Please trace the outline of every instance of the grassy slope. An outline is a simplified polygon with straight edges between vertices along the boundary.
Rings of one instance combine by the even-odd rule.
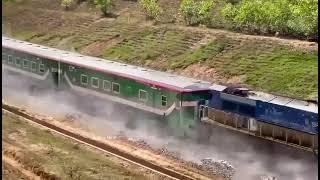
[[[20,153],[20,161],[26,167],[39,167],[45,172],[53,174],[63,179],[77,179],[78,176],[81,179],[140,179],[145,179],[147,178],[131,170],[127,169],[113,161],[112,158],[100,153],[95,152],[64,138],[60,136],[54,135],[49,131],[40,129],[22,120],[19,120],[10,115],[2,115],[2,141],[6,143],[14,146],[16,150],[23,149]]]
[[[196,31],[191,28],[182,28],[175,25],[180,23],[153,25],[144,19],[136,3],[122,0],[116,1],[115,13],[119,15],[116,19],[100,19],[94,12],[100,13],[93,8],[83,4],[69,12],[64,12],[60,7],[58,1],[41,0],[41,2],[26,0],[19,3],[4,5],[4,18],[7,32],[15,37],[33,42],[70,50],[74,50],[101,57],[117,59],[128,63],[146,66],[156,69],[181,71],[193,64],[201,63],[202,66],[213,69],[216,73],[210,76],[200,72],[210,80],[224,83],[241,76],[239,83],[257,89],[300,98],[318,98],[318,51],[295,49],[275,42],[257,38],[255,39],[228,36],[223,33],[212,33],[208,31]],[[178,2],[162,0],[161,3],[167,13],[163,18],[168,22],[180,20],[174,17]]]

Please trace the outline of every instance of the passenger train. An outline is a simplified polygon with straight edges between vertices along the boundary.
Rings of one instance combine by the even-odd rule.
[[[310,102],[253,91],[242,88],[228,87],[194,79],[117,62],[56,49],[6,37],[2,37],[2,65],[3,71],[14,72],[33,79],[39,84],[50,84],[59,89],[66,89],[80,94],[94,96],[102,100],[114,102],[123,108],[136,110],[158,119],[174,129],[196,129],[206,123],[213,123],[257,136],[264,137],[281,142],[315,150],[318,148],[318,103]]]

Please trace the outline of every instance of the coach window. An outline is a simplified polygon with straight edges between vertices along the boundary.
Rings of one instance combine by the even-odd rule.
[[[95,88],[99,88],[99,78],[93,77],[91,79],[91,86]]]
[[[6,61],[6,54],[4,53],[2,53],[2,61]]]
[[[11,55],[8,55],[8,62],[9,64],[13,64],[13,59]]]
[[[32,71],[36,71],[36,69],[37,67],[35,62],[31,62],[31,69]]]
[[[120,85],[117,83],[112,83],[112,91],[117,94],[121,93],[120,92]]]
[[[103,83],[103,89],[107,91],[110,91],[111,87],[111,85],[110,81],[104,80]]]
[[[45,70],[44,64],[39,64],[39,72],[43,73]]]
[[[29,64],[28,60],[24,59],[23,62],[23,66],[24,68],[28,68]]]
[[[17,57],[16,56],[15,61],[16,66],[19,66],[20,68],[21,64],[21,61],[19,57]]]
[[[163,106],[167,106],[167,97],[163,95],[161,97],[161,105]]]
[[[74,66],[69,66],[69,71],[71,72],[76,68]]]
[[[148,97],[148,95],[147,91],[143,90],[140,89],[139,92],[139,99],[143,101],[147,101]]]
[[[88,83],[88,79],[87,75],[81,74],[81,82],[82,84],[87,85]]]

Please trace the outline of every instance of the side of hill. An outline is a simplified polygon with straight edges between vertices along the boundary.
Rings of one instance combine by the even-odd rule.
[[[317,99],[318,95],[318,43],[261,36],[246,35],[224,30],[211,29],[203,27],[188,27],[183,24],[179,12],[179,1],[160,0],[161,7],[165,10],[166,14],[162,16],[162,21],[156,23],[146,19],[145,15],[137,2],[125,0],[114,1],[113,16],[108,18],[101,17],[101,12],[95,7],[85,2],[78,5],[74,5],[67,11],[62,8],[59,0],[15,0],[15,2],[3,4],[3,33],[16,38],[63,49],[82,52],[86,54],[148,67],[159,70],[177,73],[205,80],[226,84],[236,84],[255,89],[298,98]]]

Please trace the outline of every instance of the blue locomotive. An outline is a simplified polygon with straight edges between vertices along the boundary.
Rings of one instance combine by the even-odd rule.
[[[204,115],[216,120],[220,123],[233,127],[236,129],[245,129],[257,136],[270,137],[270,139],[274,139],[281,140],[286,143],[290,143],[304,147],[317,148],[318,128],[318,107],[317,102],[305,101],[260,92],[251,91],[244,88],[230,87],[218,85],[214,85],[209,88],[211,93],[210,99],[207,103],[208,108],[215,110],[208,115]],[[218,115],[220,117],[213,118]]]

